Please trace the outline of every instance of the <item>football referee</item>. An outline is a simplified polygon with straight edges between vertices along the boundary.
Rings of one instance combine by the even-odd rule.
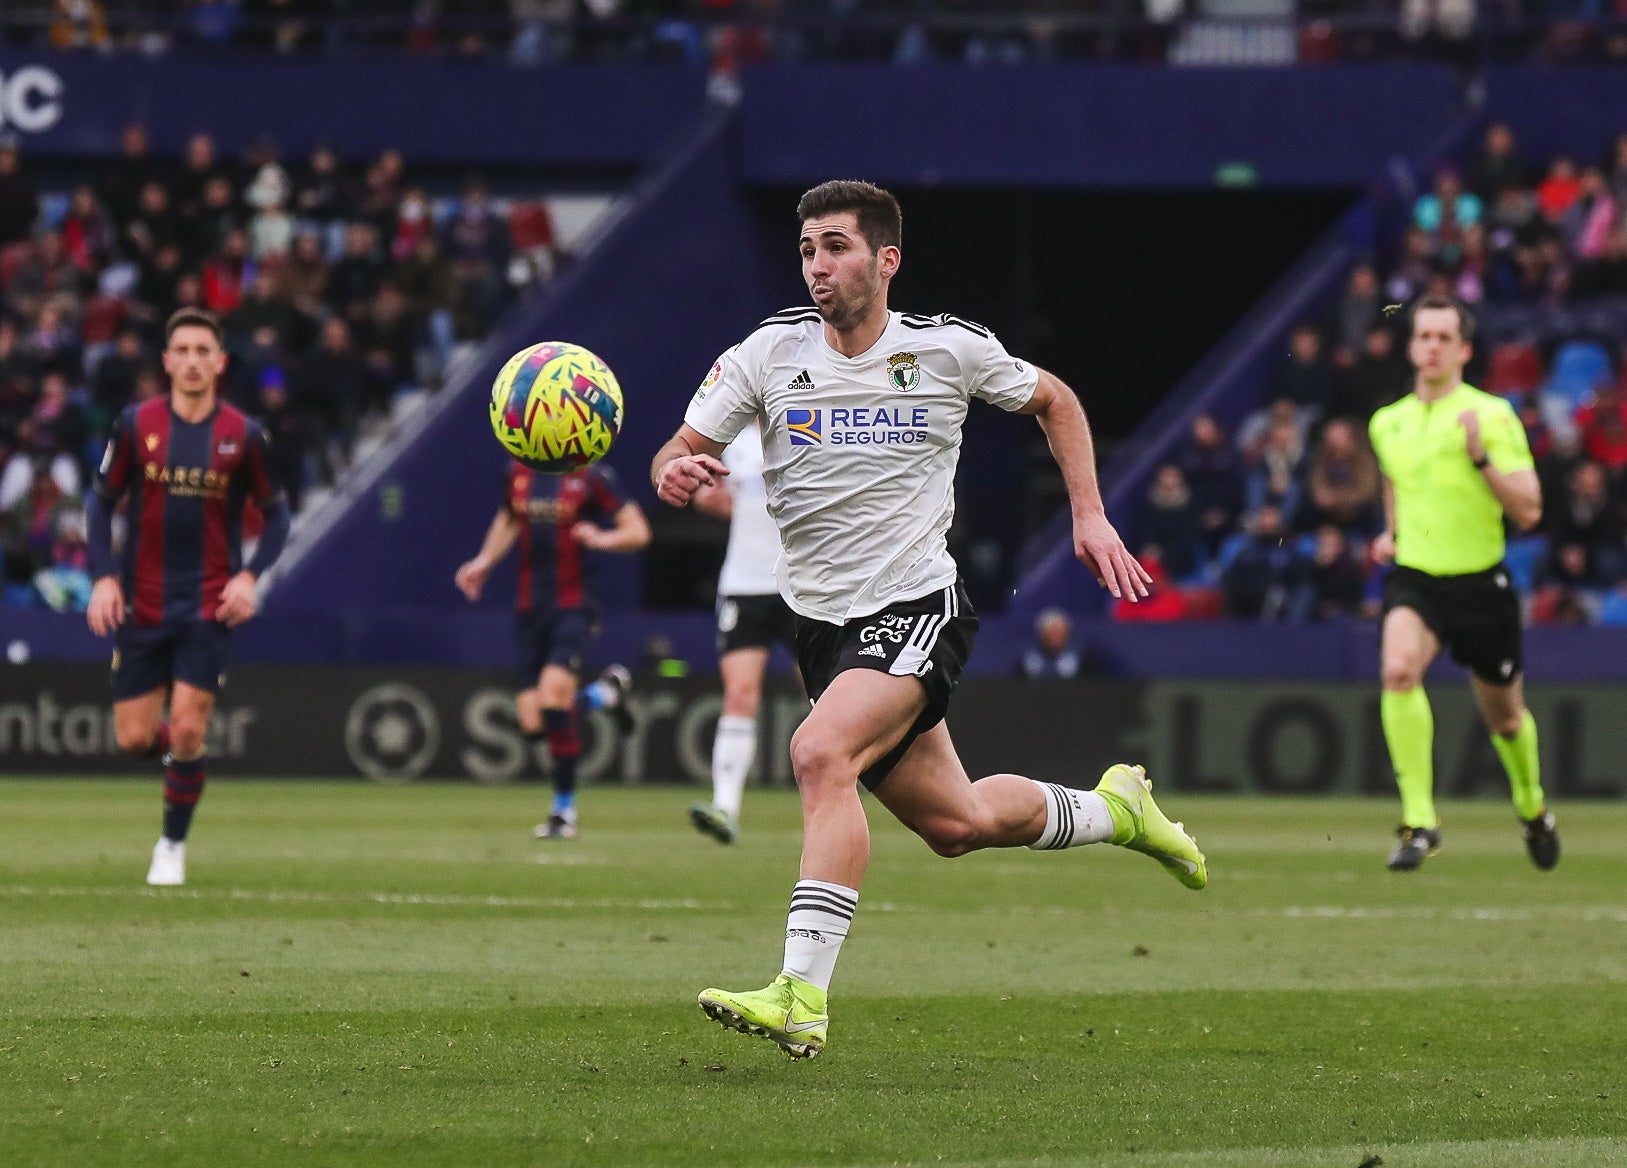
[[[1443,647],[1470,672],[1474,692],[1506,772],[1530,857],[1541,870],[1555,867],[1561,847],[1540,783],[1537,726],[1523,698],[1520,602],[1504,563],[1504,517],[1521,531],[1533,528],[1541,518],[1541,492],[1522,425],[1508,402],[1463,383],[1462,372],[1471,352],[1473,320],[1463,305],[1446,296],[1425,296],[1413,306],[1408,354],[1416,372],[1412,393],[1373,414],[1369,432],[1384,475],[1385,530],[1373,543],[1374,559],[1396,565],[1385,583],[1382,632],[1382,722],[1403,805],[1399,841],[1387,860],[1391,870],[1415,870],[1441,847],[1441,831],[1433,797],[1433,716],[1421,681]]]

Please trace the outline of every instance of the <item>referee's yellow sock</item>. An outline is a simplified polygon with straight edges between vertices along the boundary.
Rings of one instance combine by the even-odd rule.
[[[1381,719],[1402,802],[1402,820],[1407,827],[1435,829],[1439,824],[1433,798],[1433,715],[1424,687],[1418,686],[1404,692],[1384,691],[1381,698]]]
[[[1530,820],[1541,814],[1546,802],[1540,782],[1539,748],[1537,727],[1533,716],[1528,709],[1524,714],[1520,729],[1512,739],[1494,733],[1491,738],[1509,778],[1513,802],[1520,819]]]

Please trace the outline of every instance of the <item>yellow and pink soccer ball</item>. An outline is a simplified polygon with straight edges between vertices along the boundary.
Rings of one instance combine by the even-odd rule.
[[[596,462],[607,453],[621,428],[624,408],[622,393],[615,375],[603,361],[587,349],[565,342],[549,341],[530,346],[511,357],[494,380],[490,402],[490,420],[498,441],[509,454],[530,468],[546,474],[565,474]]]

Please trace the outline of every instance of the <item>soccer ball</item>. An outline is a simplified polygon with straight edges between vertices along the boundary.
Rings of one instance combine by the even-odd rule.
[[[546,474],[565,474],[596,462],[608,452],[622,425],[624,404],[619,383],[609,367],[593,353],[577,345],[561,342],[542,342],[518,352],[502,367],[493,384],[490,402],[490,419],[495,435],[505,450],[524,465]]]

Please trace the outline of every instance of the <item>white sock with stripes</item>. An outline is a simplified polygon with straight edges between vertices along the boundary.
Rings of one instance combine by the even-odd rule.
[[[799,880],[794,887],[788,918],[782,972],[828,990],[836,961],[857,904],[859,891],[837,884],[814,880]]]
[[[743,790],[755,752],[755,719],[750,717],[723,715],[718,719],[712,758],[714,795],[713,803],[738,819],[741,810]]]
[[[1093,791],[1083,791],[1048,783],[1037,783],[1046,799],[1046,823],[1038,839],[1027,846],[1034,850],[1052,850],[1112,841],[1114,826],[1109,809],[1102,796]]]

